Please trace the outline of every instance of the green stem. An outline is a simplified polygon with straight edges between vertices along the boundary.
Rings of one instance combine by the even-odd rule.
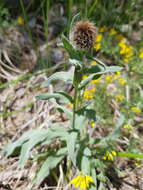
[[[96,6],[98,2],[98,0],[95,0],[92,5],[90,9],[89,8],[88,17],[90,18],[91,15],[95,9]]]
[[[68,0],[68,22],[67,31],[71,30],[70,29],[70,26],[72,18],[72,14],[73,4],[73,0]]]
[[[75,118],[76,114],[77,104],[78,90],[78,85],[76,82],[75,87],[75,91],[74,98],[73,111],[73,115],[72,128],[75,129],[75,122],[76,116]]]
[[[87,4],[88,4],[87,0],[85,0],[85,12],[84,17],[86,20],[87,16]]]
[[[76,116],[76,112],[78,105],[78,100],[77,102],[78,96],[78,88],[80,81],[81,77],[81,73],[78,69],[77,71],[77,68],[75,68],[74,75],[74,84],[73,82],[75,90],[74,97],[73,112],[73,113],[72,128],[75,129],[75,122]]]

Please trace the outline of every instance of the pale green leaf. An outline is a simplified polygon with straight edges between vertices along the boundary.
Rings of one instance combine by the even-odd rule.
[[[57,92],[53,93],[44,93],[35,97],[38,99],[43,100],[52,99],[50,98],[60,99],[64,101],[68,101],[67,100],[71,103],[73,103],[72,97],[67,94],[68,93],[62,92]]]
[[[79,86],[79,89],[82,89],[83,88],[92,80],[98,79],[101,75],[107,73],[112,72],[116,72],[121,71],[122,67],[116,66],[111,66],[107,67],[108,66],[104,67],[104,70],[90,75],[90,76],[83,80],[81,82]]]
[[[86,147],[83,152],[83,155],[81,161],[81,169],[83,172],[84,173],[87,175],[90,175],[91,167],[91,163],[90,162],[91,158],[90,160],[91,153],[90,149],[87,147]]]
[[[52,155],[48,156],[49,157],[45,160],[37,174],[37,175],[33,183],[40,182],[46,177],[48,177],[49,173],[50,175],[50,170],[56,167],[59,162],[64,158],[67,153],[67,148],[64,147],[64,148],[59,149],[58,151],[53,153]]]
[[[6,151],[7,155],[7,156],[11,155],[16,148],[19,147],[27,141],[32,137],[33,137],[38,133],[42,130],[41,129],[37,129],[35,130],[31,130],[25,133],[16,141],[12,143],[12,142],[7,145],[4,147],[4,151]],[[44,129],[44,133],[47,133],[47,131],[48,130]]]
[[[49,84],[53,81],[57,80],[61,80],[65,82],[71,83],[72,84],[73,83],[73,79],[74,73],[73,71],[69,71],[67,72],[57,72],[50,76],[47,80],[42,83],[42,86],[45,87],[49,86]]]
[[[77,137],[78,134],[77,131],[72,131],[72,133],[71,131],[67,137],[66,141],[67,145],[67,148],[69,156],[75,166],[76,159],[75,156],[75,149]]]

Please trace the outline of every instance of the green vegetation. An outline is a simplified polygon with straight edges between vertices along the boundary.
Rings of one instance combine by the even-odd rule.
[[[108,1],[102,0],[86,0],[82,1],[68,0],[48,0],[36,1],[16,0],[10,1],[0,1],[0,88],[1,92],[0,101],[0,130],[2,150],[2,160],[8,163],[11,158],[15,158],[16,165],[21,171],[27,168],[33,172],[32,177],[28,175],[23,179],[17,180],[17,187],[14,183],[16,177],[11,179],[8,189],[15,189],[22,185],[18,182],[23,180],[24,188],[36,190],[48,188],[55,189],[79,189],[100,190],[115,189],[120,190],[129,188],[136,189],[141,189],[142,177],[137,174],[136,170],[142,168],[143,151],[142,147],[143,139],[143,58],[143,8],[141,0],[112,0]],[[0,167],[0,173],[9,170],[3,161]],[[131,182],[133,173],[138,178],[138,182]],[[3,181],[0,185],[5,188]]]

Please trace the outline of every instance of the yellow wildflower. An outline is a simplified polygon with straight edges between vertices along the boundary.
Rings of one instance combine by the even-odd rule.
[[[133,107],[131,108],[132,112],[137,113],[141,113],[141,109],[137,107]]]
[[[114,74],[113,75],[114,80],[116,80],[120,78],[121,72],[116,72],[118,73]]]
[[[123,129],[127,129],[129,131],[133,130],[133,126],[129,124],[127,124],[123,126]]]
[[[126,98],[122,95],[118,95],[116,96],[115,97],[116,101],[120,102],[124,100]]]
[[[101,49],[101,43],[97,43],[94,45],[94,49],[97,51]]]
[[[103,35],[102,34],[98,34],[97,33],[95,42],[98,43],[102,41],[103,37]]]
[[[96,92],[96,88],[94,88],[96,87],[92,88],[89,90],[91,93],[95,93]]]
[[[91,121],[90,124],[90,125],[92,128],[95,127],[95,121]]]
[[[88,90],[84,91],[83,97],[88,100],[92,99],[93,98],[93,94]]]
[[[141,166],[142,164],[141,160],[136,160],[134,163],[135,166]]]
[[[107,152],[103,158],[105,160],[113,161],[115,158],[116,155],[117,157],[117,153],[114,151],[110,152]]]
[[[82,189],[86,189],[89,188],[89,183],[93,183],[93,178],[89,176],[86,176],[81,173],[80,175],[70,181],[70,184],[73,184],[76,188],[80,188],[82,190]]]
[[[129,62],[131,59],[134,53],[133,51],[133,47],[132,46],[127,44],[125,39],[122,39],[118,44],[120,48],[120,53],[123,57],[123,61],[126,63],[130,63]]]
[[[120,77],[118,79],[119,84],[124,86],[127,82],[124,78]]]
[[[88,100],[92,99],[94,96],[95,91],[96,93],[96,88],[95,87],[88,90],[85,90],[83,94],[83,97]]]
[[[140,50],[139,58],[143,58],[143,49]]]
[[[126,39],[122,39],[121,42],[120,40],[118,44],[120,48],[122,48],[126,47]]]
[[[107,26],[104,26],[100,27],[98,31],[101,32],[101,33],[106,31],[107,30]]]
[[[112,81],[112,76],[110,75],[106,75],[105,77],[105,81],[109,83]]]
[[[95,61],[93,61],[89,64],[92,65],[96,65],[98,63]]]
[[[82,78],[83,80],[89,77],[87,75],[83,75]]]
[[[91,81],[92,84],[96,84],[100,82],[101,78],[96,79]]]
[[[117,34],[117,31],[114,29],[110,29],[109,34],[109,35],[113,35]]]
[[[20,15],[17,19],[18,24],[22,25],[26,22],[24,20]]]
[[[124,36],[121,34],[117,34],[119,35],[116,35],[115,39],[118,41],[120,41],[124,39]]]

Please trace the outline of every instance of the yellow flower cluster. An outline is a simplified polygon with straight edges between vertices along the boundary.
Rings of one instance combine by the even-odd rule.
[[[25,22],[23,18],[24,17],[19,16],[17,19],[18,24],[23,25]]]
[[[124,86],[127,82],[123,77],[122,77],[120,72],[115,73],[117,74],[107,75],[105,77],[105,81],[108,83],[112,82],[113,80],[117,80],[120,85]]]
[[[107,31],[108,27],[107,29],[107,26],[104,26],[100,27],[98,31],[101,33]]]
[[[103,159],[106,160],[113,161],[115,158],[116,155],[117,157],[117,153],[114,151],[110,152],[108,152],[104,155]]]
[[[143,49],[141,49],[139,54],[139,58],[142,58],[143,60]]]
[[[122,95],[116,95],[115,98],[117,102],[121,102],[126,98]]]
[[[93,128],[95,127],[95,121],[92,121],[88,124]]]
[[[121,72],[118,72],[113,75],[114,80],[118,80],[120,78]]]
[[[112,75],[106,75],[105,77],[105,81],[108,83],[110,83],[112,81],[113,77]]]
[[[101,48],[101,42],[103,38],[103,35],[101,34],[97,34],[96,37],[94,48],[96,51],[100,50]]]
[[[73,184],[76,188],[80,188],[81,190],[89,188],[89,184],[92,183],[93,183],[93,178],[89,176],[86,176],[81,173],[80,175],[70,181],[70,184]]]
[[[91,65],[97,65],[97,62],[96,61],[92,61],[90,64]]]
[[[111,35],[116,35],[117,33],[118,32],[114,29],[110,29],[109,34],[109,35],[113,36]]]
[[[134,163],[135,166],[141,166],[142,165],[142,161],[140,160],[136,160]]]
[[[83,75],[82,78],[83,80],[89,77],[87,75]]]
[[[118,80],[119,84],[123,86],[127,84],[127,82],[123,77],[119,77]]]
[[[95,87],[88,90],[85,90],[83,94],[83,97],[88,100],[92,99],[93,98],[96,91],[96,88]]]
[[[132,112],[137,113],[141,113],[141,109],[137,107],[133,107],[131,108]]]
[[[128,62],[132,59],[133,53],[133,47],[132,46],[127,44],[125,39],[122,39],[118,44],[120,48],[120,54],[123,55],[123,61],[126,63],[130,63]]]
[[[123,126],[123,129],[127,129],[129,131],[133,130],[133,126],[129,124],[127,124]]]
[[[101,78],[97,78],[99,79],[92,80],[91,83],[92,84],[98,84],[101,80]]]
[[[117,34],[115,38],[117,41],[120,41],[124,39],[125,37],[121,34]]]

